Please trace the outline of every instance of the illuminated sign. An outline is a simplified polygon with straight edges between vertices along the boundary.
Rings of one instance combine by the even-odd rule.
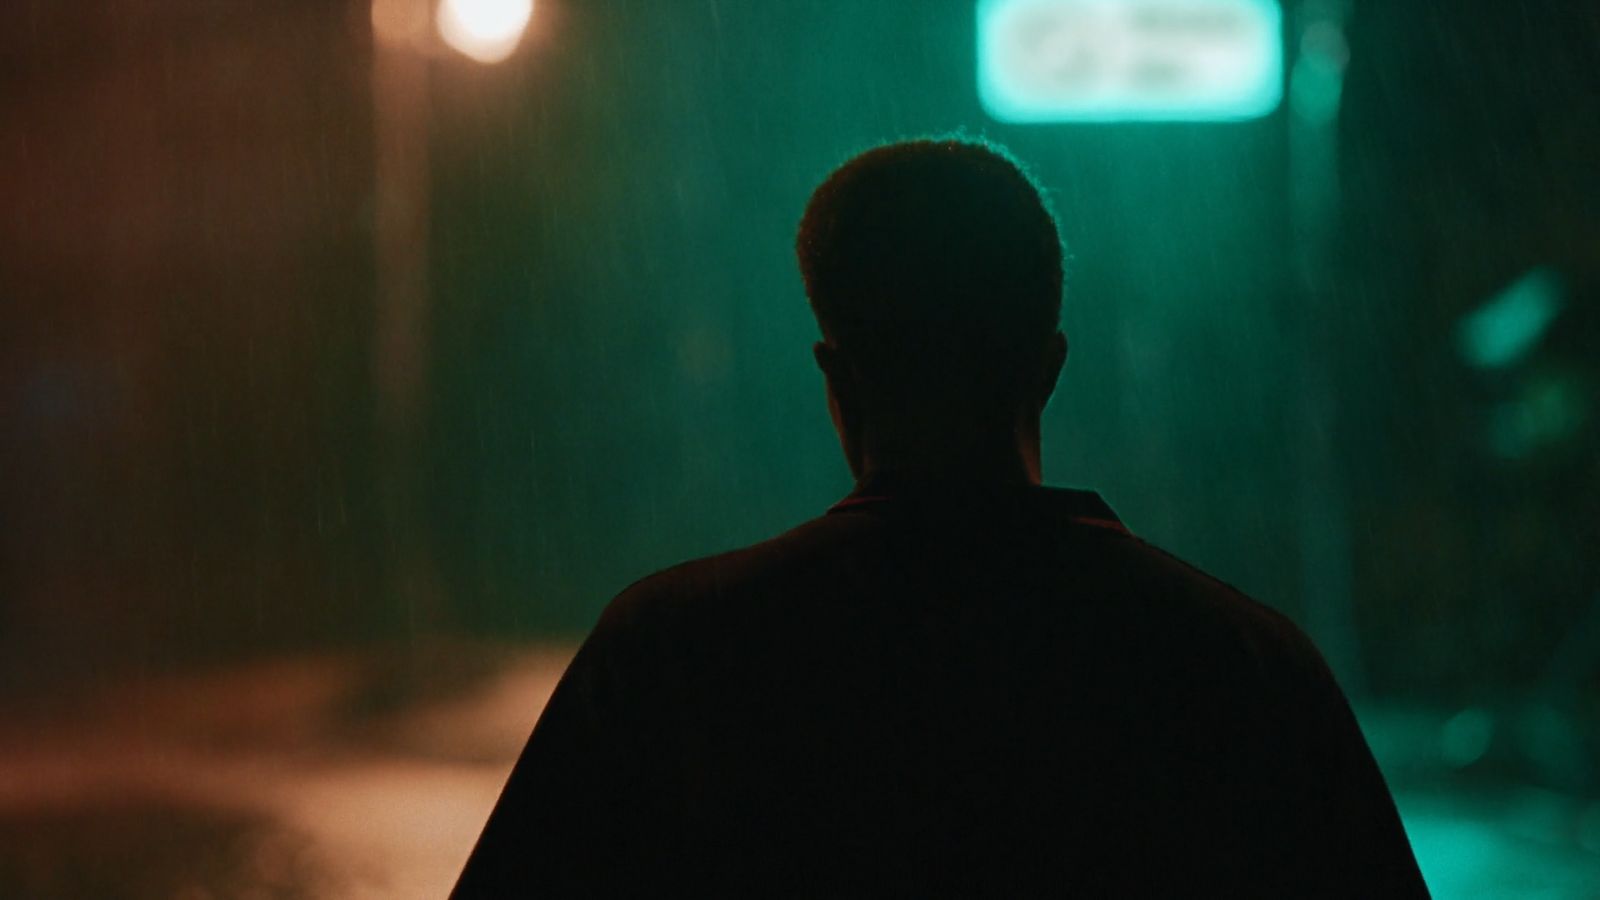
[[[1016,123],[1250,119],[1271,113],[1281,101],[1283,74],[1282,13],[1276,0],[979,0],[977,7],[977,71],[979,96],[986,111],[997,120]]]

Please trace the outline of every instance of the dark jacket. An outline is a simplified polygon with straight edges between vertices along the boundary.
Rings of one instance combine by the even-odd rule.
[[[1288,619],[1129,534],[1097,495],[1038,486],[974,490],[877,482],[864,484],[824,515],[754,547],[677,566],[637,582],[613,601],[559,683],[457,884],[455,897],[721,895],[756,897],[941,896],[1426,897],[1425,887],[1387,789],[1344,697],[1315,648]]]

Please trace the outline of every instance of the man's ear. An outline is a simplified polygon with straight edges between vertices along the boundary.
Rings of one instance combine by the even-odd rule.
[[[832,378],[837,362],[837,351],[824,341],[816,341],[813,346],[813,356],[819,368],[825,376]]]
[[[853,370],[848,359],[840,349],[820,340],[813,345],[813,354],[819,368],[824,375],[829,412],[848,466],[855,477],[860,478],[865,470],[859,431],[861,420]]]
[[[853,372],[848,358],[840,348],[825,341],[817,341],[813,346],[813,356],[825,379],[827,390],[831,403],[852,403],[855,398]]]
[[[1049,339],[1039,386],[1039,405],[1041,409],[1047,404],[1056,387],[1068,355],[1069,345],[1064,332],[1058,329]]]

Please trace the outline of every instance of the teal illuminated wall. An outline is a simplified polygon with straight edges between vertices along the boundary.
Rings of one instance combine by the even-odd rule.
[[[906,9],[889,4],[572,5],[551,21],[562,37],[537,48],[521,69],[491,75],[473,69],[439,85],[435,144],[438,396],[432,442],[439,483],[436,506],[446,565],[472,615],[488,621],[583,628],[617,588],[658,566],[761,539],[818,512],[849,487],[808,348],[815,334],[792,258],[793,229],[812,186],[846,156],[881,140],[964,128],[1008,143],[1052,191],[1072,257],[1064,317],[1073,352],[1045,426],[1047,480],[1100,488],[1140,531],[1288,610],[1296,605],[1285,448],[1291,348],[1285,346],[1285,162],[1281,122],[1006,125],[991,120],[978,98],[974,5],[950,0]]]

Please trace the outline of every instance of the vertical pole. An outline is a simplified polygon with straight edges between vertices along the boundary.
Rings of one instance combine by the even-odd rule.
[[[1337,329],[1332,327],[1341,313],[1334,250],[1338,220],[1337,122],[1348,52],[1344,28],[1350,0],[1303,0],[1289,21],[1292,63],[1289,88],[1289,151],[1294,270],[1301,306],[1298,314],[1301,375],[1298,467],[1300,491],[1299,530],[1302,592],[1307,627],[1347,691],[1353,695],[1365,693],[1366,681],[1359,638],[1353,615],[1351,541],[1345,474],[1337,454]]]
[[[430,23],[428,0],[372,0],[373,52],[372,80],[375,150],[374,221],[376,300],[372,373],[376,396],[379,438],[378,453],[380,503],[385,522],[383,575],[386,602],[400,604],[407,633],[413,636],[437,622],[438,593],[419,498],[421,439],[425,419],[428,352],[429,193],[427,45]]]

